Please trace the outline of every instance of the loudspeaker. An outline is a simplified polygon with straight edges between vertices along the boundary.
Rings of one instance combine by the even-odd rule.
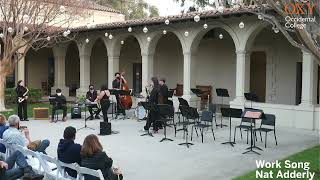
[[[100,134],[98,135],[110,135],[111,133],[111,123],[107,122],[100,122]]]
[[[71,119],[81,119],[81,108],[79,107],[73,107],[71,110]]]

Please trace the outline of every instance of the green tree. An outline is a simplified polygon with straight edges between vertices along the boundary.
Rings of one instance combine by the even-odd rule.
[[[101,5],[108,6],[110,6],[115,9],[120,11],[125,15],[126,19],[138,19],[151,17],[155,17],[159,16],[158,8],[154,6],[150,5],[143,0],[96,0],[97,3]]]

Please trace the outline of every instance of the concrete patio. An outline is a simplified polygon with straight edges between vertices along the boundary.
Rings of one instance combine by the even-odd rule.
[[[278,147],[275,144],[273,134],[268,135],[268,146],[265,150],[264,144],[258,141],[257,145],[263,149],[261,156],[253,154],[242,154],[248,146],[246,143],[246,133],[243,133],[244,139],[240,140],[240,133],[237,133],[237,143],[234,148],[229,145],[222,145],[221,143],[227,141],[229,136],[229,127],[215,129],[216,141],[213,141],[211,131],[206,132],[203,145],[200,137],[192,139],[194,144],[190,149],[184,146],[179,146],[178,143],[184,142],[183,133],[179,132],[175,138],[173,128],[168,128],[168,137],[175,140],[172,142],[159,142],[163,136],[163,130],[151,137],[141,137],[143,125],[146,123],[131,119],[126,120],[112,120],[112,129],[120,132],[119,134],[99,137],[108,155],[112,157],[114,161],[114,165],[120,166],[124,173],[125,179],[134,180],[192,180],[197,179],[201,180],[226,179],[228,180],[246,173],[256,168],[255,160],[265,160],[270,161],[284,158],[290,155],[319,144],[319,132],[285,128],[277,128]],[[47,138],[51,141],[51,145],[47,151],[49,155],[56,157],[56,149],[60,138],[62,137],[64,128],[68,126],[73,126],[77,128],[83,127],[84,123],[84,119],[70,120],[66,122],[51,123],[45,120],[32,120],[28,122],[22,122],[22,125],[27,125],[31,132],[31,138],[34,140]],[[76,141],[81,145],[86,135],[99,133],[99,120],[88,121],[88,126],[94,128],[95,130],[86,129],[78,131]],[[234,120],[233,125],[239,124],[239,120]]]

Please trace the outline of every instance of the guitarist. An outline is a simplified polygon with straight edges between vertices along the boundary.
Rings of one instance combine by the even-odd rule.
[[[24,85],[22,80],[19,80],[17,84],[16,91],[17,97],[18,111],[18,115],[21,121],[28,121],[27,112],[27,98],[28,98],[27,94],[28,90],[27,89]],[[20,98],[20,103],[19,101]]]

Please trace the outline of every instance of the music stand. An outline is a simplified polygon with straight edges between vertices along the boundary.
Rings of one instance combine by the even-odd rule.
[[[221,97],[221,103],[220,110],[223,105],[223,98],[225,97],[229,98],[230,97],[227,89],[219,88],[217,88],[216,91],[216,93],[218,97]],[[221,128],[225,126],[225,127],[228,125],[224,125],[222,122],[222,115],[221,117],[221,124],[217,124],[216,126],[220,126]]]
[[[222,143],[223,144],[230,144],[233,148],[236,143],[232,141],[231,140],[231,130],[232,132],[231,125],[232,125],[231,122],[232,118],[241,118],[242,114],[242,109],[228,108],[221,108],[222,117],[229,117],[229,141]]]
[[[256,119],[261,119],[263,114],[263,111],[258,109],[246,108],[248,109],[245,109],[242,116],[251,120],[250,124],[251,138],[250,147],[249,147],[245,149],[249,150],[243,153],[244,154],[251,152],[255,153],[259,155],[261,155],[261,154],[253,150],[254,148],[262,151],[262,149],[256,146],[254,137],[253,136],[253,121],[258,120]]]
[[[151,111],[156,111],[157,109],[156,105],[148,102],[141,102],[141,104],[146,111],[148,111],[148,115],[150,112]],[[153,137],[153,134],[149,131],[150,127],[149,127],[146,133],[139,136],[149,136]],[[150,117],[151,116],[147,117],[150,118]],[[148,119],[147,120],[148,122]]]
[[[252,102],[258,102],[258,96],[256,94],[252,93],[244,93],[244,94],[246,100],[251,102],[251,109],[252,107]]]
[[[89,118],[88,116],[87,118],[85,114],[85,117],[84,126],[78,129],[77,131],[84,129],[89,129],[94,130],[96,129],[87,126],[87,121]],[[92,104],[90,102],[90,104],[86,102],[85,103],[85,110],[87,110],[87,106]],[[85,113],[86,115],[86,112]]]

